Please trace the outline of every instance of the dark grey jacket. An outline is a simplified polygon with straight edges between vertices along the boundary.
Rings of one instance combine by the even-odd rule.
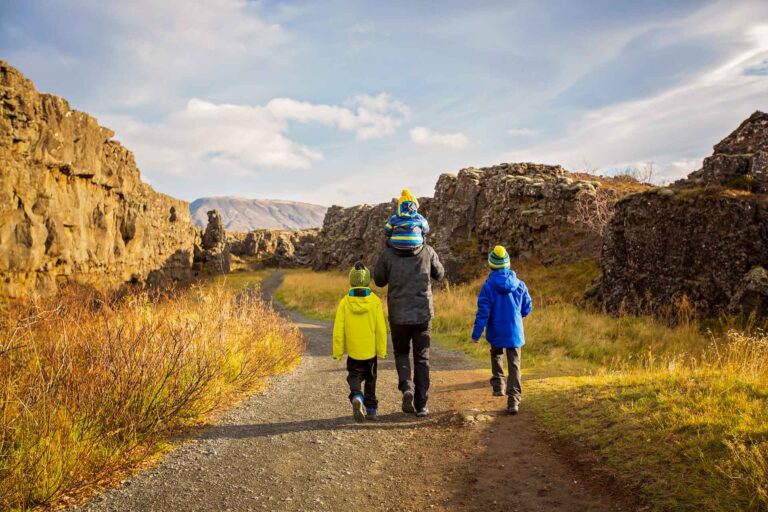
[[[425,244],[413,252],[406,252],[387,247],[382,251],[374,269],[373,278],[377,286],[382,287],[389,285],[387,297],[390,323],[397,325],[413,325],[426,323],[432,319],[434,314],[431,285],[432,280],[441,281],[444,277],[444,269],[435,251],[429,246]]]

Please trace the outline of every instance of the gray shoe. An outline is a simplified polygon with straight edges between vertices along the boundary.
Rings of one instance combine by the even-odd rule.
[[[352,400],[352,404],[353,414],[355,421],[359,423],[366,421],[366,414],[364,405],[363,400],[360,396],[355,396]]]
[[[427,407],[423,407],[416,412],[416,416],[419,417],[426,417],[430,414],[428,409]]]
[[[414,392],[410,390],[406,390],[403,394],[402,403],[402,410],[404,413],[411,414],[416,412],[414,405]]]
[[[499,389],[494,389],[493,392],[493,396],[497,397],[501,397],[505,396],[503,390]]]
[[[512,415],[517,415],[519,411],[519,405],[517,404],[510,404],[507,409],[509,414]]]

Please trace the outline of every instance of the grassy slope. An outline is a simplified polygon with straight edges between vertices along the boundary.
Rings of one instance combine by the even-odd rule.
[[[524,350],[524,387],[526,408],[533,410],[538,423],[557,436],[601,456],[606,470],[638,493],[656,510],[762,510],[768,508],[768,405],[768,362],[766,338],[758,334],[752,337],[727,332],[727,322],[713,322],[718,335],[707,334],[701,324],[692,319],[673,327],[648,317],[610,317],[578,305],[582,292],[599,272],[595,262],[585,261],[574,265],[545,267],[525,264],[517,269],[534,296],[534,313],[525,321],[528,343]],[[449,348],[463,351],[484,365],[487,361],[487,346],[468,342],[480,281],[438,291],[435,296],[437,316],[433,323],[436,341]],[[346,276],[339,273],[316,273],[297,271],[289,273],[277,297],[287,305],[321,319],[332,319],[335,304],[347,288]]]
[[[299,359],[303,347],[299,331],[255,297],[245,295],[234,301],[236,292],[257,283],[259,275],[238,274],[235,279],[226,279],[224,286],[213,283],[155,297],[141,292],[116,298],[77,288],[66,290],[59,296],[5,305],[0,312],[0,447],[0,510],[20,510],[52,504],[69,495],[85,493],[168,448],[164,440],[178,429],[195,424],[263,384],[265,376],[288,371]]]

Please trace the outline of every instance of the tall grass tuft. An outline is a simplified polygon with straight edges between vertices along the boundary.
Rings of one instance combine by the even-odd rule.
[[[121,297],[112,297],[81,288],[67,288],[59,296],[3,305],[0,317],[0,509],[22,509],[53,503],[66,494],[83,489],[152,453],[161,439],[182,427],[199,422],[205,415],[236,398],[241,393],[259,388],[266,377],[289,369],[300,357],[302,342],[299,332],[249,292],[237,295],[234,289],[222,286],[197,287],[160,296],[140,292]]]

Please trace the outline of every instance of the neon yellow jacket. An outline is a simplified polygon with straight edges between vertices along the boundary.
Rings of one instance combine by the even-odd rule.
[[[352,359],[365,360],[370,359],[376,356],[384,359],[387,355],[387,337],[386,324],[380,299],[367,288],[353,288],[339,303],[336,314],[333,333],[333,355],[334,359],[340,359],[345,351]],[[353,296],[354,290],[365,290],[368,296]]]

